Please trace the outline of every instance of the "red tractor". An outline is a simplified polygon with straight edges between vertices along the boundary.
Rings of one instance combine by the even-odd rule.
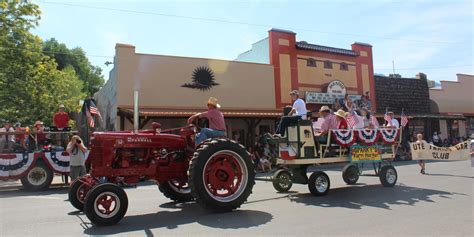
[[[121,185],[128,185],[137,183],[143,180],[154,180],[163,194],[168,198],[177,202],[186,202],[194,200],[206,208],[221,212],[230,211],[237,208],[246,201],[252,190],[254,183],[255,173],[250,155],[243,146],[234,141],[225,138],[209,139],[195,147],[194,140],[197,128],[193,125],[175,129],[160,131],[161,126],[157,123],[153,123],[153,130],[143,130],[136,132],[95,132],[91,138],[88,161],[91,166],[90,174],[77,179],[71,183],[69,191],[69,200],[74,207],[83,211],[92,223],[98,225],[114,225],[124,217],[128,207],[127,195]]]

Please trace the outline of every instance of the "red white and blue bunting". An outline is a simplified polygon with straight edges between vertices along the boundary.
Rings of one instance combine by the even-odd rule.
[[[45,151],[44,156],[47,160],[49,165],[50,165],[53,170],[59,173],[69,173],[70,169],[69,165],[70,157],[68,153],[66,152],[46,152]]]
[[[362,130],[358,130],[358,137],[360,142],[366,145],[372,145],[378,142],[379,134],[377,130],[369,129],[360,129]]]
[[[11,154],[0,154],[0,178],[18,178],[26,174],[35,159],[33,153],[13,153]]]
[[[380,128],[382,129],[379,129],[383,142],[387,144],[394,144],[396,141],[398,137],[398,129],[384,128]]]
[[[41,152],[37,153],[20,153],[0,154],[0,180],[17,179],[21,178],[26,175],[28,171],[32,168],[35,163],[41,160],[54,172],[63,174],[67,174],[70,172],[70,168],[69,164],[70,158],[69,154],[66,152]],[[87,152],[85,157],[88,157],[89,152]]]
[[[346,130],[341,129],[337,130],[332,130],[334,137],[339,145],[343,147],[348,147],[352,145],[352,144],[356,142],[356,138],[357,138],[354,130]]]

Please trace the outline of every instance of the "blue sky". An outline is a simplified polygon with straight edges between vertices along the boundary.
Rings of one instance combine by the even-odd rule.
[[[395,63],[395,71],[405,77],[414,77],[417,72],[424,72],[431,80],[456,80],[456,73],[474,74],[473,43],[473,5],[471,1],[401,1],[366,0],[298,1],[237,1],[233,0],[221,1],[128,1],[122,0],[82,1],[36,0],[42,11],[42,18],[39,26],[32,32],[44,39],[53,37],[71,47],[81,46],[86,52],[91,62],[103,68],[106,80],[112,66],[106,67],[104,61],[112,61],[115,43],[128,43],[136,46],[136,51],[142,53],[211,58],[233,60],[240,53],[250,49],[252,43],[267,37],[269,26],[295,31],[298,42],[302,40],[311,43],[344,48],[349,48],[354,41],[370,43],[373,47],[375,73],[388,74],[392,72],[392,59]],[[131,13],[120,10],[134,11],[143,13]],[[200,19],[216,19],[221,22]],[[186,17],[172,17],[163,15],[184,16]]]

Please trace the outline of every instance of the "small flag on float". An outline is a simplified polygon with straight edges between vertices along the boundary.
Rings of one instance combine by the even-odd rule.
[[[408,120],[409,121],[407,116],[405,114],[403,109],[402,108],[401,119],[401,126],[404,127],[408,124]]]
[[[353,110],[352,112],[350,112],[346,119],[347,122],[349,127],[352,128],[358,123],[358,119],[357,116]]]

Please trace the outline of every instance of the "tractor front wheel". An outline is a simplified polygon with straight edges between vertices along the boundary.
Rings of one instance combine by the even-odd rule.
[[[86,175],[81,177],[80,177],[73,181],[70,185],[68,192],[68,199],[72,206],[81,211],[83,211],[84,207],[84,201],[88,192],[95,185],[95,181],[90,175]]]
[[[128,200],[127,196],[125,192],[122,188],[115,184],[105,183],[96,186],[90,190],[86,196],[84,203],[84,211],[86,215],[93,224],[102,226],[113,225],[119,222],[124,216],[127,210],[128,206]]]
[[[247,199],[250,194],[255,183],[255,173],[253,164],[249,154],[243,146],[234,141],[226,139],[214,139],[203,144],[195,153],[190,163],[189,174],[189,183],[193,196],[199,204],[208,209],[221,212],[230,211],[240,207]]]

